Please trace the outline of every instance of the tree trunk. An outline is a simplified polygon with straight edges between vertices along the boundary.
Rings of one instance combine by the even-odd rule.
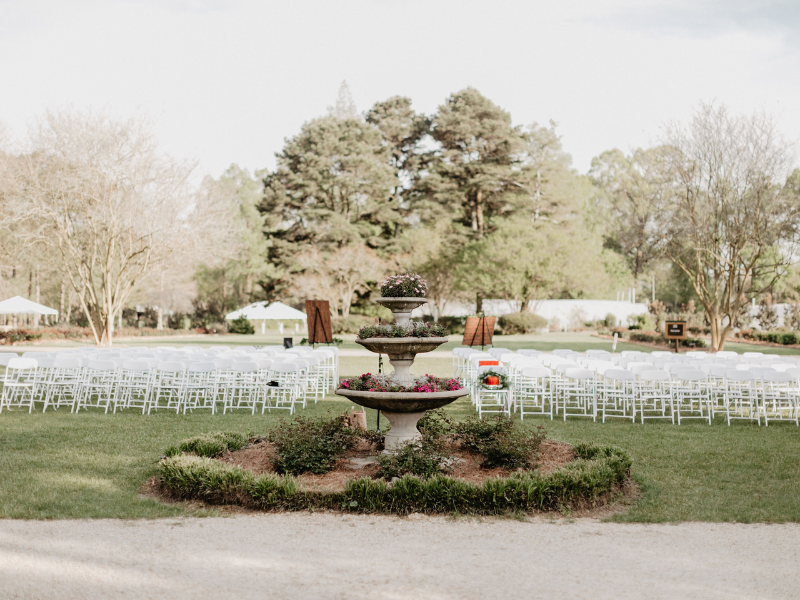
[[[476,197],[476,211],[477,225],[478,237],[483,237],[484,231],[483,205],[482,200],[482,191],[478,190]]]
[[[40,303],[40,276],[38,263],[35,268],[35,302]],[[39,314],[35,314],[33,319],[34,321],[34,327],[37,328],[39,327]]]
[[[162,270],[160,274],[159,293],[159,302],[157,314],[158,315],[157,324],[157,330],[164,330],[163,315],[163,309],[164,299],[163,295],[164,279],[164,271]]]
[[[64,313],[65,302],[66,290],[66,281],[62,278],[60,291],[59,308],[59,323],[64,323],[65,314]]]

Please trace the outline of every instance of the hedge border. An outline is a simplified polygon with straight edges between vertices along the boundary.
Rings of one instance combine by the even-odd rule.
[[[426,480],[409,474],[392,483],[368,478],[359,478],[348,481],[342,492],[302,490],[294,477],[271,474],[255,475],[251,472],[213,459],[192,454],[182,454],[163,459],[160,463],[160,486],[165,493],[175,499],[198,500],[211,504],[232,504],[263,511],[296,511],[312,509],[329,509],[365,513],[379,513],[403,515],[412,513],[492,515],[546,511],[559,511],[566,507],[573,509],[590,505],[621,487],[629,475],[632,462],[628,454],[617,447],[578,443],[574,448],[577,460],[545,475],[533,472],[489,479],[480,485],[446,476],[434,476]]]

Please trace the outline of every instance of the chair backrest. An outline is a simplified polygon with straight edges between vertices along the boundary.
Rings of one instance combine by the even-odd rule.
[[[50,369],[54,368],[56,359],[48,357],[41,357],[37,359],[37,367],[40,369]]]
[[[114,371],[117,367],[115,362],[108,360],[102,360],[92,359],[87,366],[88,369],[98,371]]]
[[[662,369],[670,373],[676,373],[677,371],[686,369],[687,367],[686,363],[676,362],[667,362],[661,366]]]
[[[749,371],[733,369],[727,369],[725,373],[725,378],[730,381],[742,382],[743,381],[755,381],[755,376]]]
[[[10,360],[15,358],[19,358],[18,354],[10,352],[0,353],[0,366],[7,366]]]
[[[764,382],[775,383],[786,383],[793,382],[795,378],[789,373],[776,371],[766,371],[762,374],[761,378]]]
[[[140,372],[149,371],[151,367],[147,360],[137,359],[130,359],[124,361],[121,367],[123,371],[138,371]]]
[[[743,358],[744,357],[757,357],[761,358],[765,355],[761,352],[746,352],[742,353]]]
[[[68,357],[60,356],[55,359],[54,363],[54,367],[58,369],[78,369],[82,367],[82,362],[80,358],[74,357]]]
[[[661,370],[652,370],[650,371],[645,371],[639,375],[639,380],[643,382],[668,381],[672,378],[669,373],[665,371]]]
[[[19,371],[36,370],[38,362],[35,358],[29,358],[15,357],[10,360],[6,366],[6,374],[9,375],[13,371]]]
[[[594,372],[590,370],[582,368],[573,368],[566,369],[565,376],[566,378],[579,380],[594,379]]]
[[[546,378],[550,376],[550,372],[547,368],[543,367],[526,367],[521,370],[520,375],[524,378],[536,379],[541,378]]]
[[[504,354],[509,353],[514,353],[510,349],[499,347],[495,347],[488,350],[489,354],[498,359]]]
[[[181,362],[176,362],[162,362],[157,365],[156,369],[158,372],[171,373],[177,373],[184,372],[186,368],[185,364]]]
[[[214,361],[206,360],[208,361],[200,361],[192,363],[187,367],[187,371],[191,373],[204,373],[215,372],[217,368]]]
[[[516,351],[518,355],[527,356],[532,356],[530,357],[541,355],[542,353],[543,352],[537,350],[531,349],[521,349]]]
[[[300,370],[300,367],[296,364],[292,362],[277,362],[270,365],[270,372],[287,373],[296,372]]]
[[[707,375],[702,371],[698,369],[685,368],[674,373],[674,377],[679,380],[684,381],[707,381]]]
[[[485,373],[491,371],[505,375],[508,373],[506,367],[502,366],[492,365],[484,365],[478,367],[478,375],[479,377]]]
[[[609,369],[604,372],[603,375],[606,379],[609,379],[615,381],[630,381],[635,379],[635,376],[633,372],[623,369]]]
[[[249,373],[258,371],[259,367],[257,363],[253,361],[245,362],[247,361],[235,361],[230,370],[236,373]]]
[[[233,364],[233,360],[229,358],[216,358],[212,361],[216,364],[217,369],[224,370],[230,369]]]

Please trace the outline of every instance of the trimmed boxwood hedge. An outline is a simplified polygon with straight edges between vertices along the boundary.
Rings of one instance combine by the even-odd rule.
[[[343,492],[301,490],[294,477],[269,474],[256,476],[252,472],[205,457],[189,454],[183,454],[163,459],[160,464],[160,481],[165,491],[175,498],[200,500],[212,504],[236,504],[255,509],[271,511],[318,509],[325,508],[356,512],[407,514],[415,512],[493,515],[515,512],[549,511],[588,505],[622,485],[630,471],[631,459],[623,450],[615,447],[579,444],[575,446],[576,461],[545,475],[534,472],[517,473],[505,478],[494,478],[478,484],[439,475],[424,479],[409,474],[392,483],[363,477],[346,482]]]

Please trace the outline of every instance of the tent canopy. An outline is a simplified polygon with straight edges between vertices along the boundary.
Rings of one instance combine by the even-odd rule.
[[[16,296],[0,302],[0,314],[10,315],[17,314],[50,315],[58,316],[58,311],[32,301],[26,299],[20,296]]]
[[[306,320],[306,314],[287,305],[281,302],[277,301],[267,305],[267,302],[263,301],[251,304],[241,309],[232,312],[226,315],[226,320],[231,320],[239,318],[243,316],[249,320],[275,320],[279,321],[290,320]]]

